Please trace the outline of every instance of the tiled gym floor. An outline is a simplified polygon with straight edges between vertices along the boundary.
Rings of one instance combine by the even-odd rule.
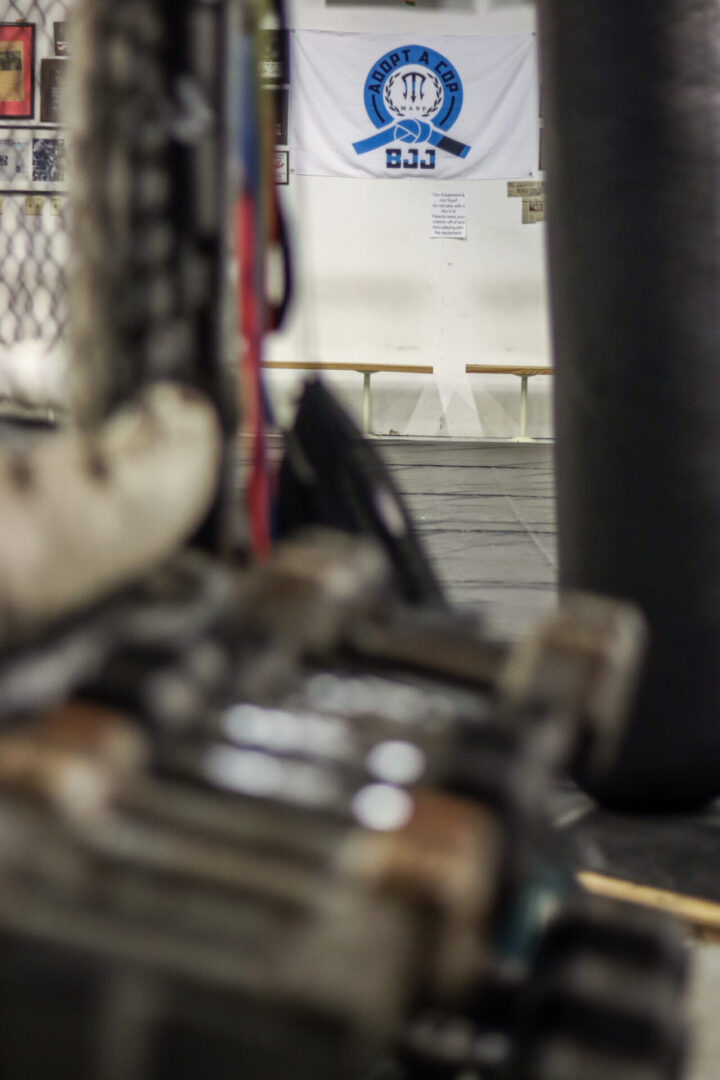
[[[435,442],[378,442],[383,456],[405,497],[419,532],[454,603],[459,607],[485,610],[490,625],[500,634],[515,634],[555,601],[556,567],[552,448],[549,444]]]

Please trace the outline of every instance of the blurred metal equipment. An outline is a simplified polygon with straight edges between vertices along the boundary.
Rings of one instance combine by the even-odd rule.
[[[143,0],[78,0],[74,18],[73,55],[79,123],[74,146],[74,243],[79,254],[71,293],[76,407],[85,422],[94,423],[150,381],[171,380],[190,384],[212,401],[224,434],[223,479],[203,535],[204,544],[216,550],[228,546],[227,502],[231,481],[237,409],[234,384],[236,303],[228,270],[232,207],[230,114],[226,106],[235,90],[229,53],[239,5],[179,0],[170,8]]]
[[[47,433],[5,451],[0,552],[0,1071],[1,1080],[225,1080],[341,1080],[390,1076],[412,1080],[554,1080],[679,1079],[683,1057],[684,950],[672,926],[580,894],[549,819],[553,780],[571,765],[601,779],[613,762],[644,648],[644,626],[633,605],[576,595],[520,644],[490,641],[481,627],[396,585],[400,545],[326,530],[294,534],[265,561],[241,566],[224,557],[235,395],[225,384],[227,202],[230,58],[246,4],[234,0],[81,0],[75,59],[81,115],[74,310],[82,411],[90,432]],[[382,519],[398,542],[409,523],[387,499]],[[435,597],[419,562],[414,586]]]
[[[635,613],[584,601],[511,650],[465,636],[465,657],[477,656],[460,685],[452,656],[458,625],[432,624],[416,648],[400,613],[375,642],[373,667],[356,643],[384,618],[390,567],[378,547],[337,534],[319,533],[281,547],[271,562],[226,579],[204,555],[173,562],[85,618],[86,625],[55,632],[2,663],[0,682],[36,694],[43,655],[84,636],[96,646],[55,689],[56,707],[18,698],[0,739],[0,1016],[3,1078],[38,1077],[152,1080],[203,1075],[209,1061],[218,1077],[235,1076],[239,1060],[254,1080],[273,1080],[292,1071],[306,1080],[367,1074],[383,1058],[410,1077],[456,1077],[469,1069],[516,1079],[566,1080],[563,1062],[588,1063],[601,1080],[633,1068],[654,1080],[675,1080],[682,1060],[683,949],[667,927],[578,896],[549,825],[546,800],[553,775],[618,725],[640,643]],[[425,668],[429,634],[439,656],[431,678]]]
[[[215,497],[220,463],[220,433],[216,414],[207,401],[188,387],[157,383],[140,396],[135,407],[117,411],[91,440],[75,431],[64,431],[22,450],[6,446],[0,460],[5,466],[0,494],[3,522],[0,544],[0,642],[17,644],[24,636],[97,601],[167,555],[192,535]]]
[[[590,791],[607,803],[646,810],[698,806],[720,792],[720,408],[718,368],[720,253],[716,240],[720,226],[720,146],[717,139],[720,57],[714,45],[720,32],[719,0],[645,0],[623,5],[594,0],[579,5],[556,0],[539,0],[545,119],[550,250],[556,366],[557,464],[561,584],[634,600],[649,617],[652,647],[638,706],[616,769],[600,786],[585,778]]]

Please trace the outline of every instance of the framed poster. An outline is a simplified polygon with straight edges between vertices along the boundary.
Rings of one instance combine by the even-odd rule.
[[[537,197],[523,199],[523,216],[522,220],[523,224],[533,224],[546,221],[545,204],[545,195]]]
[[[54,47],[55,55],[59,57],[66,57],[70,55],[70,49],[68,37],[69,22],[65,21],[53,23],[54,37]]]
[[[275,184],[280,185],[289,185],[289,150],[276,150],[273,159],[274,164]]]
[[[30,23],[0,23],[0,117],[11,119],[29,119],[34,117],[35,75],[35,25]]]
[[[14,193],[30,196],[35,194],[44,195],[65,194],[68,177],[68,141],[65,131],[17,126],[0,126],[0,193],[7,195]]]
[[[8,190],[14,187],[28,188],[30,177],[30,135],[12,128],[0,129],[0,188]]]
[[[288,145],[289,90],[285,88],[273,87],[265,87],[265,93],[269,96],[274,126],[274,140],[276,145]]]
[[[289,60],[288,30],[275,30],[260,30],[258,36],[258,50],[259,72],[261,81],[276,84],[289,84]]]
[[[42,137],[33,136],[32,145],[32,182],[45,190],[53,190],[53,187],[61,186],[66,182],[67,174],[67,162],[66,141],[64,137],[48,137],[49,133],[42,132]]]
[[[61,120],[68,68],[68,61],[61,59],[42,59],[41,64],[40,86],[41,90],[41,113],[40,118],[42,123],[59,124]]]

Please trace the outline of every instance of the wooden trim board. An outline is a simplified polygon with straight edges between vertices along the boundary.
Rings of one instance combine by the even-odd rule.
[[[537,375],[552,375],[555,368],[548,366],[531,367],[521,366],[489,365],[466,365],[465,370],[467,374],[509,374],[521,377],[529,377]]]
[[[638,884],[592,872],[580,872],[577,876],[580,884],[588,891],[596,895],[640,905],[669,913],[689,925],[704,938],[708,935],[720,942],[720,904],[689,896]]]
[[[349,363],[295,362],[267,361],[262,364],[265,369],[308,371],[344,371],[373,374],[382,373],[434,374],[434,368],[429,366],[359,363],[355,364]]]

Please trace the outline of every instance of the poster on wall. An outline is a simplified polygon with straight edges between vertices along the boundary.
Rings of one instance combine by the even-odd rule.
[[[63,112],[63,107],[68,68],[68,62],[64,59],[42,59],[40,80],[41,88],[41,123],[60,124]]]
[[[15,126],[0,126],[0,193],[10,194],[14,191],[27,195],[38,194],[65,194],[68,177],[68,143],[65,133],[60,134],[50,129],[26,128]]]
[[[0,134],[0,186],[5,188],[15,184],[19,181],[26,183],[29,178],[29,152],[30,142],[28,138],[7,137]]]
[[[262,81],[277,84],[287,84],[289,80],[288,47],[288,32],[279,30],[261,30],[258,35],[259,73]]]
[[[54,47],[55,55],[59,57],[68,57],[70,53],[69,36],[68,38],[69,23],[65,21],[53,23],[54,39]]]
[[[546,220],[546,212],[545,195],[537,197],[523,199],[523,213],[522,220],[523,224],[535,224]]]
[[[453,191],[433,192],[431,218],[431,238],[436,239],[450,239],[467,240],[467,194]]]
[[[66,180],[67,164],[66,143],[64,138],[43,137],[39,138],[33,138],[32,153],[32,181],[51,191],[53,185],[63,185]]]
[[[289,92],[287,88],[271,87],[266,87],[264,92],[268,95],[274,123],[276,145],[284,146],[288,144]]]
[[[540,197],[545,194],[545,182],[541,180],[539,181],[510,181],[507,186],[507,193],[509,198],[527,198]]]
[[[292,113],[291,147],[294,172],[309,175],[398,179],[507,179],[533,176],[537,169],[538,124],[536,39],[533,34],[485,35],[423,35],[343,33],[299,29],[291,33]]]
[[[12,119],[28,119],[34,117],[35,65],[35,25],[28,23],[0,23],[0,116]]]
[[[289,185],[289,154],[288,150],[276,150],[274,156],[274,176],[276,185]]]

